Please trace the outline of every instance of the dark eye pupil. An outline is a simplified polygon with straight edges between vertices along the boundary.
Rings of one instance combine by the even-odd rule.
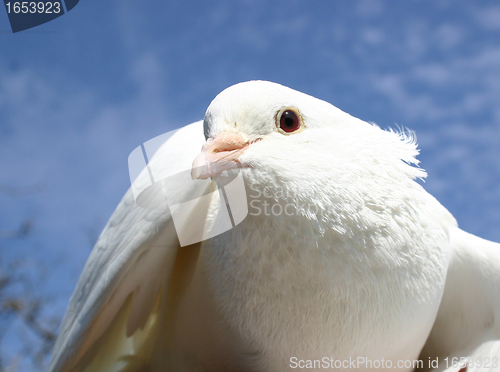
[[[288,132],[292,132],[298,130],[300,127],[300,122],[298,117],[296,113],[290,110],[286,110],[288,111],[284,111],[280,119],[280,127],[283,131]]]

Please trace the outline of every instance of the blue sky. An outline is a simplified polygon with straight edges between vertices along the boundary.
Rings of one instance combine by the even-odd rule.
[[[3,259],[19,257],[43,261],[50,270],[42,289],[53,296],[51,311],[62,313],[90,250],[90,235],[99,233],[129,185],[127,156],[136,146],[153,137],[203,118],[206,107],[217,93],[234,83],[255,79],[271,80],[320,98],[364,120],[376,123],[383,128],[402,126],[415,130],[421,151],[421,165],[429,174],[424,186],[454,214],[463,230],[500,242],[500,5],[494,1],[392,0],[354,1],[178,1],[82,0],[71,12],[49,23],[12,35],[5,11],[0,13],[0,231],[13,229],[29,217],[36,223],[30,238],[20,241],[2,241]],[[38,185],[40,190],[15,197],[4,191],[6,186],[23,188]]]

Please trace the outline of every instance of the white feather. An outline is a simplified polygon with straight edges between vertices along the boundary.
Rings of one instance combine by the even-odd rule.
[[[180,250],[169,212],[146,211],[136,206],[129,190],[110,220],[91,255],[72,298],[56,344],[50,371],[285,371],[291,368],[291,360],[320,360],[324,357],[342,361],[360,357],[374,361],[409,361],[426,358],[498,356],[500,329],[500,246],[459,231],[453,216],[414,180],[427,176],[418,166],[416,141],[412,133],[386,131],[351,116],[325,102],[274,83],[255,81],[234,85],[217,96],[208,108],[203,125],[197,123],[182,129],[175,141],[162,148],[180,162],[179,171],[194,159],[205,137],[213,138],[224,132],[236,133],[252,144],[239,157],[245,181],[249,210],[247,218],[233,229],[186,250]],[[276,128],[277,114],[287,107],[299,111],[304,129],[286,136]],[[217,195],[204,212],[209,230],[216,219]],[[366,365],[358,365],[360,370],[375,370]],[[179,185],[178,193],[192,192]]]

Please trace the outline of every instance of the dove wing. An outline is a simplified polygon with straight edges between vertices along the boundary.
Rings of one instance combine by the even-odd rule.
[[[438,370],[457,371],[461,368],[453,364],[461,358],[466,358],[469,365],[467,372],[480,371],[500,371],[500,323],[500,244],[485,240],[463,231],[456,227],[450,229],[451,253],[450,261],[444,293],[437,317],[429,338],[422,352],[424,365],[430,357],[432,361],[439,357],[440,366]]]
[[[179,249],[180,244],[169,208],[147,209],[137,206],[133,192],[130,188],[119,204],[99,238],[85,266],[69,304],[54,348],[49,371],[123,371],[140,366],[141,360],[146,360],[148,351],[153,343],[155,326],[161,316],[156,316],[166,301],[167,293],[178,279],[173,277],[174,273],[182,272],[176,266],[183,260],[182,265],[186,264],[186,256],[195,261],[197,255],[189,254],[180,259],[180,251],[198,252],[199,243]],[[199,152],[204,141],[202,121],[181,128],[155,154],[169,160],[164,166],[168,168],[170,174],[190,170],[192,161]],[[203,195],[206,191],[207,183],[176,184],[174,191],[177,197]],[[206,203],[196,210],[198,219],[207,210]]]

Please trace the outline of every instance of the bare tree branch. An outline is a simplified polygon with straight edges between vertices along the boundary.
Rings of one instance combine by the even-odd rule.
[[[56,338],[58,325],[61,319],[48,315],[43,312],[50,300],[46,294],[39,290],[43,281],[45,272],[42,262],[31,262],[25,259],[14,259],[6,260],[0,257],[0,372],[11,372],[18,371],[24,360],[29,360],[35,369],[42,371],[46,368],[44,364],[49,356]],[[31,219],[27,219],[21,223],[17,229],[10,230],[0,229],[0,250],[2,241],[23,239],[29,237],[33,230],[34,223]],[[17,354],[8,356],[8,360],[3,360],[6,343],[12,336],[11,328],[14,323],[18,323],[23,327],[16,326],[17,335],[22,344],[21,350]],[[43,189],[43,185],[39,184],[23,188],[12,187],[0,184],[0,193],[16,197],[34,193]]]

